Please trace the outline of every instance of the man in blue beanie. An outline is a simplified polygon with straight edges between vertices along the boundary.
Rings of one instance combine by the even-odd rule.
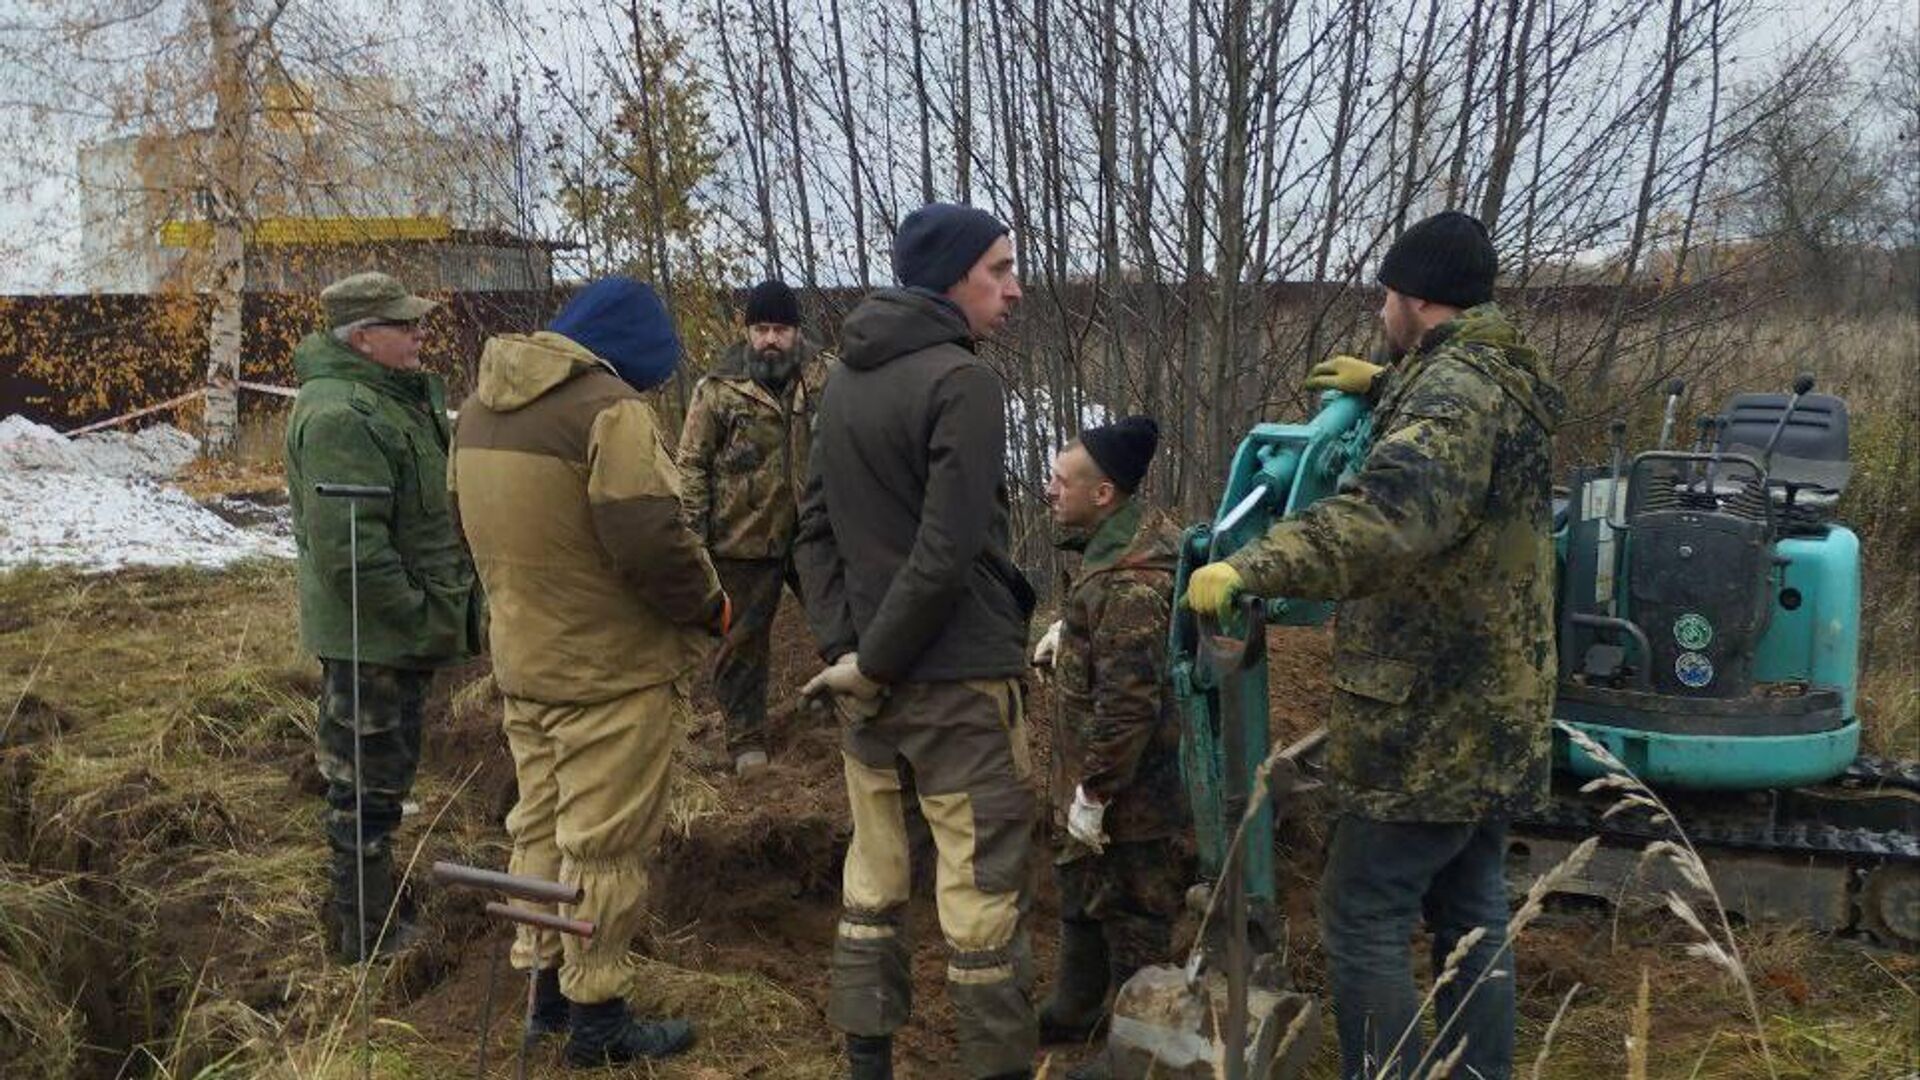
[[[686,711],[689,679],[711,636],[725,634],[730,610],[710,560],[681,515],[679,477],[652,407],[641,394],[672,376],[681,348],[667,311],[649,285],[613,277],[582,289],[543,333],[495,336],[482,352],[476,390],[461,407],[448,479],[457,515],[492,605],[489,637],[496,681],[505,699],[505,731],[515,761],[519,798],[506,823],[514,843],[510,872],[580,885],[585,899],[558,912],[598,926],[591,940],[521,927],[513,949],[514,967],[539,970],[527,1039],[568,1030],[566,1057],[575,1066],[605,1065],[678,1053],[693,1042],[693,1028],[683,1020],[639,1022],[627,1010],[628,948],[645,911],[648,857],[666,818],[672,733]]]
[[[809,618],[829,666],[808,684],[807,693],[830,693],[844,722],[843,759],[854,829],[843,876],[843,909],[835,941],[828,1020],[847,1035],[852,1077],[873,1080],[891,1077],[891,1037],[910,1012],[909,958],[901,923],[910,888],[904,792],[913,790],[939,852],[938,915],[951,954],[947,973],[964,1066],[971,1077],[1027,1077],[1037,1042],[1031,957],[1024,922],[1031,891],[1029,852],[1034,810],[1021,684],[1034,591],[1009,557],[1003,386],[974,350],[978,341],[999,331],[1021,294],[1006,226],[973,207],[934,203],[907,216],[895,234],[894,269],[901,287],[877,290],[857,306],[843,325],[841,364],[829,376],[820,405],[796,551]]]

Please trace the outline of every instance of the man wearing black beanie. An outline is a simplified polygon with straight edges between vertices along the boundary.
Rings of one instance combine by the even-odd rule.
[[[1354,481],[1225,559],[1192,574],[1186,600],[1197,611],[1222,611],[1242,590],[1264,597],[1338,600],[1328,758],[1337,812],[1320,889],[1321,926],[1345,1077],[1404,1076],[1421,1060],[1457,1060],[1462,1075],[1509,1077],[1514,1039],[1514,966],[1505,942],[1508,913],[1504,874],[1507,820],[1536,807],[1547,795],[1554,682],[1551,443],[1565,403],[1543,359],[1490,297],[1497,264],[1486,230],[1467,214],[1446,212],[1419,222],[1394,241],[1378,271],[1386,295],[1379,315],[1394,359],[1386,368],[1338,356],[1317,367],[1307,385],[1372,396],[1374,441]],[[1431,927],[1435,971],[1474,932],[1481,935],[1436,999],[1442,1042],[1423,1055],[1419,1003],[1406,951],[1421,918]]]
[[[1054,861],[1061,911],[1060,946],[1052,992],[1040,1014],[1041,1038],[1047,1042],[1086,1042],[1105,1012],[1106,996],[1144,965],[1166,961],[1190,871],[1181,840],[1190,824],[1179,766],[1180,727],[1167,675],[1166,642],[1181,531],[1172,519],[1135,496],[1157,446],[1158,426],[1148,417],[1132,416],[1088,430],[1054,457],[1047,495],[1061,546],[1082,556],[1060,614],[1034,653],[1035,665],[1052,667],[1055,692],[1051,788],[1062,849]],[[1104,1055],[1068,1073],[1068,1080],[1094,1080],[1111,1074]]]
[[[1030,906],[1029,852],[1033,812],[1021,686],[1034,592],[1009,556],[1004,387],[975,351],[977,341],[998,331],[1021,296],[1008,230],[984,210],[934,203],[909,214],[896,231],[893,265],[900,288],[880,289],[863,299],[843,324],[841,364],[830,373],[822,395],[796,553],[810,622],[828,665],[804,691],[830,695],[843,720],[843,757],[853,829],[843,873],[843,910],[835,940],[827,1018],[845,1034],[854,1080],[891,1077],[891,1034],[908,1018],[911,990],[903,917],[911,885],[903,792],[913,789],[940,854],[938,915],[950,952],[948,979],[963,1063],[971,1077],[1028,1077],[1036,1047],[1030,950],[1023,916]]]
[[[767,766],[766,724],[771,631],[784,585],[799,591],[792,560],[799,500],[804,490],[814,408],[825,359],[801,331],[799,305],[793,290],[781,280],[768,280],[752,288],[746,300],[743,333],[693,388],[676,459],[682,475],[682,503],[690,527],[703,539],[735,610],[731,629],[714,663],[714,690],[725,719],[727,746],[742,779],[758,774]]]

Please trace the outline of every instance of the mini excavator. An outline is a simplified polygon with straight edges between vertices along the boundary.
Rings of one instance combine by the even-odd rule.
[[[1704,856],[1727,908],[1750,922],[1793,920],[1904,950],[1920,949],[1920,764],[1861,755],[1857,703],[1861,590],[1859,540],[1835,515],[1850,473],[1847,406],[1802,375],[1789,393],[1740,393],[1702,422],[1691,449],[1668,449],[1685,384],[1671,383],[1658,445],[1628,458],[1618,423],[1608,466],[1577,469],[1554,503],[1558,664],[1553,796],[1543,813],[1515,823],[1509,862],[1522,888],[1588,836],[1603,838],[1597,856],[1560,890],[1616,903],[1633,893],[1656,898],[1666,883],[1645,879],[1640,851],[1672,828],[1644,808],[1608,815],[1613,799],[1579,789],[1606,769],[1567,736],[1562,724],[1591,738],[1661,794]],[[1200,942],[1186,966],[1145,968],[1123,987],[1116,1002],[1108,1051],[1116,1076],[1216,1077],[1284,1078],[1300,1075],[1321,1037],[1318,1003],[1288,987],[1276,950],[1281,943],[1275,895],[1274,820],[1292,798],[1312,788],[1318,735],[1272,753],[1268,723],[1265,626],[1322,624],[1332,612],[1327,602],[1248,597],[1221,623],[1185,609],[1186,580],[1193,569],[1227,556],[1335,490],[1363,464],[1373,431],[1365,400],[1329,391],[1307,424],[1257,424],[1237,448],[1216,517],[1184,533],[1169,643],[1170,675],[1183,723],[1182,760],[1204,880],[1189,900],[1205,914]]]

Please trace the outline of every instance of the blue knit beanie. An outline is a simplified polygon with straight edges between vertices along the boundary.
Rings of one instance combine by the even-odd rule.
[[[565,336],[609,363],[620,377],[637,390],[648,390],[670,379],[680,360],[681,345],[665,305],[650,285],[622,277],[611,277],[592,283],[580,291],[549,324],[548,330]]]
[[[900,223],[894,238],[893,265],[895,278],[902,286],[923,288],[941,294],[963,278],[995,240],[1009,231],[1006,225],[987,212],[968,205],[935,202],[913,211]]]

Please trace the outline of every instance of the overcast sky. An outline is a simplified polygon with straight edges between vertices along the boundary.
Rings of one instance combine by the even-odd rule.
[[[0,190],[9,196],[0,202],[0,294],[78,291],[84,284],[79,272],[79,198],[69,172],[79,147],[102,130],[99,124],[46,125],[32,130],[39,153],[31,159],[8,153],[0,163]],[[1809,4],[1782,3],[1776,17],[1757,19],[1754,30],[1730,50],[1741,57],[1740,72],[1754,71],[1821,28],[1831,25],[1841,0]],[[0,0],[0,63],[5,63],[8,35],[46,18],[43,7],[29,0]],[[1885,9],[1891,25],[1920,33],[1920,0],[1887,0]],[[411,0],[356,0],[372,19],[392,19],[412,6]],[[1866,61],[1882,43],[1882,34],[1870,31],[1859,35],[1852,46],[1856,64]],[[0,94],[0,110],[11,109],[15,130],[23,116],[20,104]],[[503,49],[494,70],[513,66],[513,59]],[[47,162],[65,162],[64,169],[49,169]]]

